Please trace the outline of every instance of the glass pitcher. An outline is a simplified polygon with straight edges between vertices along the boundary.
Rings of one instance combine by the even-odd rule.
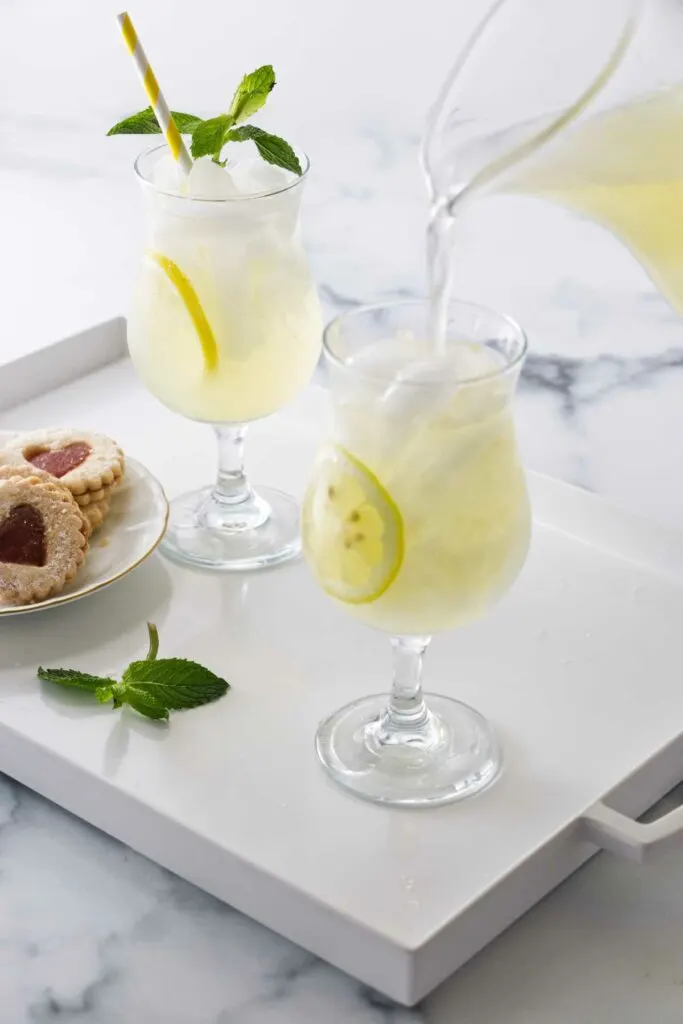
[[[475,30],[454,66],[428,119],[421,157],[433,203],[429,247],[432,292],[447,301],[451,268],[450,250],[458,213],[474,198],[495,194],[515,194],[545,199],[585,215],[614,234],[633,254],[672,306],[683,314],[683,3],[676,0],[546,0],[498,0]]]

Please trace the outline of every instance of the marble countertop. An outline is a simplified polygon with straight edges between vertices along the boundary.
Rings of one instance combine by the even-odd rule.
[[[645,870],[602,855],[573,877],[415,1010],[401,1009],[5,778],[0,780],[0,1019],[3,1024],[86,1021],[98,1024],[316,1024],[323,1017],[351,1024],[573,1024],[577,1021],[678,1024],[683,1020],[683,862],[674,854]],[[308,0],[262,0],[257,5],[139,0],[131,11],[174,107],[211,113],[225,104],[240,73],[267,60],[275,64],[280,82],[262,122],[302,142],[314,164],[305,208],[307,245],[328,313],[367,300],[423,294],[426,201],[416,159],[422,118],[469,26],[486,3],[348,1],[331,7]],[[585,221],[537,203],[494,200],[474,211],[463,229],[457,291],[515,314],[528,330],[531,349],[519,401],[520,432],[528,464],[598,492],[653,519],[683,525],[683,324],[657,294],[630,255]],[[103,137],[111,123],[144,104],[112,18],[118,7],[102,0],[4,0],[0,12],[0,274],[3,307],[2,362],[124,310],[141,234],[141,204],[130,169],[138,141]]]

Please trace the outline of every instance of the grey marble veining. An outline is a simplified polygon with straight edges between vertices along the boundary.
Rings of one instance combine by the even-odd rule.
[[[319,1024],[574,1024],[578,1021],[673,1024],[683,1022],[683,866],[675,855],[646,871],[602,856],[557,891],[414,1011],[396,1006],[17,785],[4,778],[0,782],[0,1024]],[[314,162],[305,210],[307,244],[328,314],[367,301],[423,294],[426,200],[417,165],[420,128],[425,110],[484,0],[467,5],[425,0],[420,5],[358,0],[330,6],[307,0],[268,0],[238,8],[215,1],[139,0],[131,10],[174,106],[211,113],[220,107],[242,71],[270,59],[281,80],[263,123],[299,140]],[[531,351],[518,400],[520,435],[529,464],[602,493],[653,518],[683,525],[683,325],[629,256],[591,225],[564,212],[492,201],[463,222],[458,292],[516,315],[528,332]],[[117,5],[89,0],[3,0],[0,10],[0,277],[3,299],[3,357],[8,359],[125,309],[141,232],[141,210],[130,169],[139,141],[104,138],[105,129],[122,115],[145,104],[112,20]]]
[[[97,1024],[117,1024],[122,1021],[158,1021],[222,1024],[239,1021],[308,1019],[301,1014],[333,1012],[364,1022],[422,1020],[421,1016],[398,1008],[273,933],[255,925],[246,918],[7,779],[0,787],[0,1019],[5,1023],[91,1020]]]

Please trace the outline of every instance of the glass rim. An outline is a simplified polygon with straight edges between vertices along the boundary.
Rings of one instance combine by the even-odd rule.
[[[429,300],[425,299],[402,299],[363,305],[335,316],[324,328],[322,345],[325,358],[334,366],[367,378],[376,379],[376,374],[353,366],[347,358],[340,355],[334,350],[331,335],[341,324],[350,320],[382,310],[410,307],[426,308]],[[496,318],[510,329],[519,344],[519,350],[502,365],[486,373],[471,377],[457,377],[457,385],[473,385],[497,379],[512,372],[521,366],[528,352],[528,339],[526,333],[514,318],[483,305],[465,300],[454,299],[448,303],[448,310],[455,308],[483,313]],[[434,381],[411,381],[406,383],[411,386],[424,387],[433,387]]]
[[[311,166],[309,156],[302,150],[297,150],[302,164],[302,173],[284,186],[271,190],[243,195],[213,198],[192,196],[168,189],[158,187],[152,179],[142,172],[141,165],[143,160],[162,150],[170,152],[166,141],[146,149],[139,153],[134,162],[134,172],[143,186],[151,188],[156,194],[193,203],[210,203],[214,204],[227,203],[241,203],[283,194],[296,188],[303,183],[307,176]]]

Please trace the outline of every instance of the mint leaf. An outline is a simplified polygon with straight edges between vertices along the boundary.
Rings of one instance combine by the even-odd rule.
[[[214,701],[225,695],[229,687],[228,683],[200,664],[185,659],[171,658],[151,662],[143,661],[134,662],[124,671],[123,680],[127,686],[125,699],[129,699],[129,694],[133,688],[137,694],[156,699],[170,709],[187,709],[197,707]]]
[[[261,157],[267,162],[283,168],[301,176],[303,172],[300,162],[294,150],[284,139],[251,125],[242,126],[228,131],[225,141],[241,142],[250,140],[254,142]]]
[[[228,115],[221,115],[203,122],[195,129],[192,136],[191,153],[195,159],[204,156],[211,156],[218,160],[222,148],[225,142],[226,133],[233,123],[232,118]]]
[[[190,114],[180,112],[172,111],[172,115],[178,129],[181,134],[191,135],[203,121],[203,119]]]
[[[149,646],[146,660],[151,661],[156,660],[158,654],[159,644],[159,637],[157,627],[152,623],[147,623],[147,626],[149,638]]]
[[[150,105],[143,110],[124,119],[116,124],[107,132],[108,136],[123,134],[161,134],[161,127]],[[172,116],[181,134],[192,134],[201,123],[202,119],[194,115],[173,111]]]
[[[169,716],[168,708],[164,704],[133,688],[128,687],[126,697],[126,702],[137,711],[146,717],[157,720],[167,720]]]
[[[110,701],[114,695],[114,691],[112,686],[100,686],[95,691],[95,696],[98,702],[102,703],[106,703]]]
[[[276,83],[275,73],[272,65],[265,65],[244,76],[235,93],[228,114],[233,124],[246,119],[263,107],[269,95]]]
[[[191,135],[202,122],[203,124],[203,119],[193,115],[185,113],[172,111],[172,115],[178,129],[181,134]]]
[[[111,686],[112,680],[105,677],[100,677],[70,669],[45,669],[39,666],[37,673],[39,679],[67,687],[81,689],[95,693],[99,689],[105,686]]]

